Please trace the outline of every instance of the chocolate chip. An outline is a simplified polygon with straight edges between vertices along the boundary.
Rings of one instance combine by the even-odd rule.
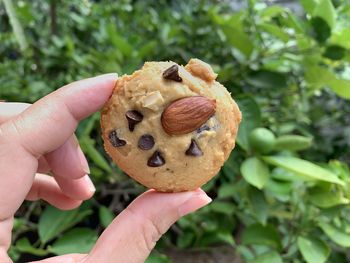
[[[178,69],[178,65],[174,65],[164,71],[163,74],[163,78],[170,80],[173,80],[177,82],[182,82],[182,78],[179,76]]]
[[[195,140],[194,141],[192,138],[191,143],[189,147],[186,151],[185,154],[191,156],[196,156],[196,157],[204,155],[203,154],[203,153],[199,147]]]
[[[209,131],[210,129],[210,127],[206,124],[204,124],[204,125],[197,129],[196,131],[198,134],[204,131]]]
[[[139,112],[135,110],[128,110],[125,115],[128,121],[129,129],[131,132],[134,131],[135,126],[143,120],[143,115]]]
[[[162,156],[160,152],[158,150],[154,152],[152,156],[148,159],[147,165],[150,167],[157,167],[161,166],[165,164],[165,160]]]
[[[154,146],[155,142],[153,136],[149,134],[143,134],[139,139],[138,143],[138,147],[143,150],[149,150]]]
[[[116,131],[117,130],[113,130],[109,133],[108,137],[111,144],[115,147],[121,147],[125,145],[126,145],[126,141],[124,140],[119,138]]]

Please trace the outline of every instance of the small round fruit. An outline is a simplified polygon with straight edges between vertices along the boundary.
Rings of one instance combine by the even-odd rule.
[[[249,138],[251,147],[255,150],[261,153],[265,154],[271,152],[274,147],[274,145],[276,140],[275,136],[269,129],[263,128],[255,128],[250,134]]]

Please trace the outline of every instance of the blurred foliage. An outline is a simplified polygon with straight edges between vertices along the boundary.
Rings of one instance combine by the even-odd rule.
[[[175,247],[180,249],[209,248],[224,244],[232,247],[245,262],[257,263],[266,262],[348,262],[350,257],[347,249],[350,245],[350,168],[350,58],[350,3],[346,0],[299,0],[305,13],[298,15],[279,5],[269,5],[257,0],[246,0],[246,8],[233,13],[229,1],[198,0],[194,1],[149,0],[91,1],[34,1],[13,1],[15,13],[6,12],[4,5],[0,4],[0,100],[33,102],[57,88],[72,81],[106,72],[129,73],[140,67],[146,60],[171,60],[184,64],[192,57],[197,57],[213,65],[220,81],[229,89],[243,112],[243,119],[237,140],[238,145],[218,175],[204,187],[214,201],[208,206],[183,218],[158,242],[157,251],[146,262],[171,262],[162,252]],[[10,250],[11,257],[19,262],[26,259],[73,252],[87,252],[101,232],[111,221],[143,188],[125,176],[105,155],[99,133],[99,113],[80,123],[77,132],[82,148],[89,158],[93,179],[97,186],[96,196],[77,210],[62,212],[43,203],[23,204],[15,220],[13,245]],[[11,28],[9,16],[15,17],[23,28],[24,36]],[[260,127],[264,127],[275,135],[268,140],[262,136]]]

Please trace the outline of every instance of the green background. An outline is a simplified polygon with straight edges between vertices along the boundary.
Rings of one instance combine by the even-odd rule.
[[[210,205],[180,220],[159,242],[148,262],[190,262],[193,255],[201,262],[208,262],[211,256],[222,262],[309,262],[348,262],[350,242],[350,146],[350,3],[346,0],[301,0],[302,13],[296,14],[281,5],[268,5],[261,1],[244,1],[244,8],[234,12],[229,1],[198,0],[194,1],[107,1],[67,1],[18,1],[2,0],[0,6],[0,100],[32,102],[72,81],[108,72],[131,73],[148,60],[172,60],[183,65],[194,56],[211,64],[218,74],[218,80],[224,84],[238,103],[243,114],[236,147],[219,174],[203,188],[214,200]],[[93,180],[98,189],[94,197],[77,210],[62,212],[42,202],[24,203],[16,216],[10,255],[16,262],[73,252],[88,252],[100,233],[144,188],[128,178],[112,163],[103,150],[99,126],[99,112],[79,124],[77,132],[81,145],[89,160]]]

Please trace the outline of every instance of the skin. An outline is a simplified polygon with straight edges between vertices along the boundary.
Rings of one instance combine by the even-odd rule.
[[[11,243],[11,233],[14,215],[24,200],[35,201],[41,199],[62,210],[76,209],[84,200],[91,198],[96,190],[89,176],[89,167],[85,157],[74,134],[77,124],[83,119],[100,109],[106,102],[111,95],[117,78],[116,74],[112,73],[72,83],[61,88],[41,99],[32,105],[20,103],[10,103],[0,102],[0,257],[0,263],[12,262],[7,253]],[[129,262],[133,263],[144,262],[160,237],[181,217],[208,204],[211,200],[200,188],[195,191],[171,194],[157,192],[153,190],[149,190],[138,197],[121,213],[114,220],[102,234],[89,254],[72,254],[49,258],[38,262],[56,263],[61,262]],[[46,175],[49,171],[53,176]]]

